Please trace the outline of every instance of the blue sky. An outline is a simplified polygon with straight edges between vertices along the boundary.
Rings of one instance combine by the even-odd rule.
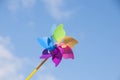
[[[37,41],[37,37],[44,37],[50,35],[50,30],[53,24],[57,24],[62,23],[65,25],[65,29],[67,34],[75,38],[79,41],[79,45],[78,43],[73,50],[74,51],[75,59],[73,60],[63,60],[58,67],[54,67],[54,63],[49,59],[45,64],[31,80],[120,80],[120,0],[1,0],[0,3],[0,80],[24,80],[28,75],[41,61],[39,58],[43,49]]]

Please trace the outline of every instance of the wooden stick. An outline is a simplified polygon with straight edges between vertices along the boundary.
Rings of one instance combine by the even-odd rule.
[[[25,80],[30,80],[32,77],[40,68],[47,60],[48,59],[45,59],[33,70]]]

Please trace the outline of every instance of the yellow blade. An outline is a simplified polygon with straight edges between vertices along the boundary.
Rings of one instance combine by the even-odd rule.
[[[64,37],[63,42],[67,45],[72,48],[75,47],[73,46],[79,42],[73,38],[69,36],[65,36],[67,37]]]

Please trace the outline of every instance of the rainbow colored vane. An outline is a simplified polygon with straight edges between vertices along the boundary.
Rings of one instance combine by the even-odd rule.
[[[70,48],[73,48],[76,43],[77,45],[78,41],[73,38],[69,36],[66,36],[66,35],[65,31],[63,27],[65,25],[61,24],[59,25],[54,29],[53,30],[53,31],[50,37],[40,38],[38,40],[41,46],[45,48],[43,51],[41,56],[39,57],[42,59],[44,59],[31,73],[27,76],[25,80],[30,80],[32,77],[40,68],[47,60],[48,58],[52,57],[52,60],[55,64],[55,66],[58,66],[62,59],[62,57],[66,59],[72,58],[73,59],[74,59],[74,55],[72,49]]]
[[[49,37],[43,38],[39,38],[38,40],[41,46],[45,48],[43,51],[41,56],[39,57],[42,59],[47,59],[51,57],[52,57],[52,60],[55,64],[55,66],[58,66],[62,59],[62,57],[66,59],[72,58],[73,59],[74,59],[74,55],[72,49],[70,48],[73,48],[76,43],[77,45],[78,41],[73,38],[69,36],[66,36],[66,33],[64,29],[64,25],[63,24],[59,24],[54,30],[52,33],[53,34]]]

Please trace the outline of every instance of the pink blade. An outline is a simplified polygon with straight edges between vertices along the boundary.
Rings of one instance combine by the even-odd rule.
[[[70,58],[74,59],[74,55],[72,54],[63,54],[63,58],[65,59],[69,59]]]
[[[71,58],[74,59],[74,55],[72,49],[68,46],[64,47],[66,48],[59,47],[62,49],[60,49],[62,53],[63,57],[63,58],[67,59]]]

